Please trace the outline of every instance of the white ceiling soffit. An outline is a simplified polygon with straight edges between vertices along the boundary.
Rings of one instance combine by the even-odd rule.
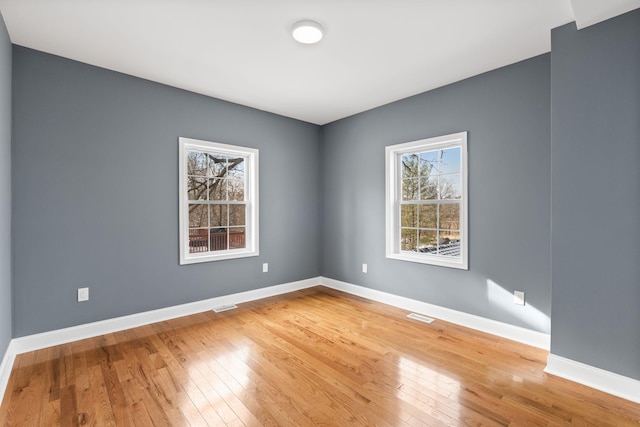
[[[571,0],[576,22],[577,28],[581,29],[630,11],[640,7],[640,0]]]
[[[0,0],[0,7],[13,43],[90,64],[313,123],[323,124],[550,51],[550,29],[574,21],[571,0],[269,0]],[[292,39],[290,31],[294,23],[303,19],[316,20],[326,29],[325,37],[316,45],[302,45]]]

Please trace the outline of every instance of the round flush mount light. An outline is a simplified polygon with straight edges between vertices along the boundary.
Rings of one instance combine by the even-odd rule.
[[[312,21],[299,21],[293,26],[292,31],[293,38],[297,41],[304,44],[313,44],[318,42],[322,39],[323,35],[323,27],[319,23]]]

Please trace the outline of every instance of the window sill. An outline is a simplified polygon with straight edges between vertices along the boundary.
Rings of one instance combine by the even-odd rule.
[[[180,265],[184,265],[208,262],[242,258],[259,256],[259,251],[235,250],[231,250],[229,251],[222,251],[219,253],[214,254],[208,253],[199,255],[197,254],[191,254],[188,256],[181,255],[180,261]]]
[[[404,261],[438,266],[459,269],[464,270],[468,270],[468,265],[461,260],[459,261],[453,260],[447,257],[423,254],[399,253],[387,253],[386,258]]]

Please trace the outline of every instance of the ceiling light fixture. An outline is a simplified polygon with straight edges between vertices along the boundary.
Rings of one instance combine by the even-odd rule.
[[[299,21],[293,26],[292,31],[293,38],[297,41],[304,44],[313,44],[319,42],[323,37],[323,27],[319,23],[312,21]]]

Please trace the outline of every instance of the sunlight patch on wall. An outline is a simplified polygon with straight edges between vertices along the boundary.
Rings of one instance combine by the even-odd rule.
[[[487,297],[491,306],[518,318],[524,322],[530,327],[541,332],[549,333],[550,329],[550,318],[545,314],[533,306],[525,299],[525,305],[523,306],[514,304],[513,294],[509,291],[492,280],[487,278]]]

